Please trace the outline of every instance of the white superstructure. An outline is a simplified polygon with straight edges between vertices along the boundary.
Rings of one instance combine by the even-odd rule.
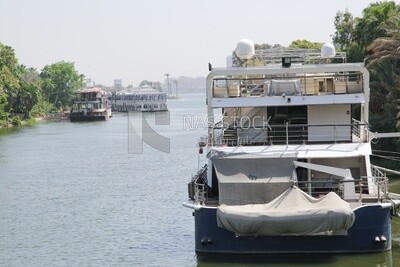
[[[126,112],[131,111],[140,111],[144,112],[161,111],[167,111],[167,94],[163,93],[148,86],[145,86],[137,89],[117,92],[112,94],[111,99],[111,105],[113,110]]]

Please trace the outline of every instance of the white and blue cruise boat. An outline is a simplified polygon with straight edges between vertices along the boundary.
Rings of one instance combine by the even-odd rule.
[[[138,111],[142,112],[146,112],[167,111],[167,97],[166,93],[161,92],[148,86],[144,86],[139,88],[127,91],[114,92],[109,98],[111,102],[111,106],[113,111],[126,112]]]
[[[391,215],[397,215],[398,201],[395,196],[388,193],[388,180],[381,168],[370,164],[371,138],[394,136],[400,137],[398,133],[381,135],[369,131],[368,117],[369,103],[369,73],[363,63],[345,63],[345,54],[336,54],[332,45],[324,45],[320,54],[299,50],[254,50],[254,44],[245,38],[239,42],[235,51],[238,59],[232,61],[249,67],[210,68],[210,73],[207,78],[207,109],[209,122],[208,136],[199,143],[200,151],[206,150],[207,163],[193,178],[189,185],[189,196],[191,201],[182,205],[193,209],[195,228],[195,249],[197,254],[262,254],[285,253],[351,253],[387,251],[391,249]],[[264,62],[262,67],[250,67],[253,56]]]

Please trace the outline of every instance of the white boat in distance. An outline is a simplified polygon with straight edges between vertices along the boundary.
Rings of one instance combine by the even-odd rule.
[[[113,111],[120,111],[124,112],[135,111],[147,112],[162,111],[167,111],[167,95],[159,91],[148,86],[144,86],[139,88],[131,90],[127,90],[115,92],[110,96],[111,106]]]

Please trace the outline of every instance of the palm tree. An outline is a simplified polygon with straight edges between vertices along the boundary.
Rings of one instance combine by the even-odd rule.
[[[6,112],[10,112],[12,110],[12,106],[20,88],[20,84],[19,83],[21,71],[20,67],[18,64],[18,60],[16,59],[14,49],[11,47],[0,43],[0,77],[1,75],[0,84],[0,92],[1,104]]]
[[[373,81],[371,84],[371,111],[382,112],[385,106],[382,102],[382,99],[386,99],[390,107],[385,107],[393,111],[392,118],[395,118],[396,126],[400,131],[400,30],[400,14],[395,14],[390,18],[386,24],[381,26],[386,36],[375,40],[366,48],[368,66],[371,70],[371,77]],[[391,118],[383,118],[387,120]]]
[[[397,64],[400,59],[400,14],[396,14],[391,17],[386,24],[382,26],[382,28],[387,36],[376,39],[366,48],[369,62],[367,63],[371,66],[377,63],[381,63],[383,62],[390,61]]]

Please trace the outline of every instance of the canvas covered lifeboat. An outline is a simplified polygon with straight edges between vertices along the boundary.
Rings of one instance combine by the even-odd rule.
[[[348,203],[340,198],[336,193],[331,192],[324,196],[317,199],[310,196],[295,186],[293,186],[267,204],[229,205],[221,204],[217,210],[217,220],[218,226],[235,233],[237,235],[261,235],[265,236],[272,235],[307,235],[340,230],[348,230],[352,225],[355,220],[354,214]]]

